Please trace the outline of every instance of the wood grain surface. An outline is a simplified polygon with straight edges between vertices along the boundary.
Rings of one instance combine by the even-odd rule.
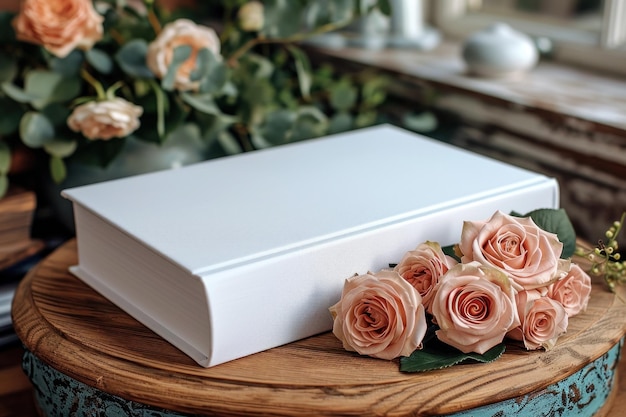
[[[19,337],[37,357],[70,377],[115,395],[142,403],[186,413],[232,415],[272,414],[277,415],[381,415],[434,415],[451,413],[535,392],[572,374],[605,353],[620,340],[626,327],[626,304],[605,289],[602,282],[595,282],[590,304],[586,312],[571,319],[568,333],[561,338],[553,350],[528,352],[514,344],[509,344],[503,357],[490,364],[471,364],[418,374],[399,373],[397,361],[386,361],[363,357],[344,351],[333,335],[326,333],[208,369],[203,368],[105,299],[68,272],[68,267],[77,262],[75,241],[70,241],[33,269],[18,288],[13,308],[14,326]],[[246,343],[246,335],[241,335],[241,343]]]

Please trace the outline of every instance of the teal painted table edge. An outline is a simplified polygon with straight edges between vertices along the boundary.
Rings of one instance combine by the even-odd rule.
[[[602,408],[613,389],[616,389],[616,372],[625,338],[603,355],[566,378],[541,390],[519,397],[449,415],[446,417],[501,417],[515,415],[519,417],[566,416],[592,417]],[[51,367],[36,357],[33,353],[26,348],[22,365],[25,372],[33,384],[36,402],[44,417],[86,416],[145,417],[178,417],[191,415],[154,407],[109,394],[71,378]]]

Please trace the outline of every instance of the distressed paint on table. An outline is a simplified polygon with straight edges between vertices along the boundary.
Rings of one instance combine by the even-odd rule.
[[[615,388],[617,367],[624,338],[607,353],[570,376],[541,390],[520,397],[457,413],[447,415],[447,417],[490,417],[515,415],[520,417],[567,416],[592,417],[602,410],[605,403]],[[23,367],[34,386],[36,400],[41,411],[45,417],[84,416],[151,417],[181,417],[189,415],[150,406],[109,394],[73,379],[44,363],[28,350],[24,353]]]
[[[506,416],[533,417],[548,416],[552,417],[567,416],[591,417],[600,414],[603,407],[609,397],[616,391],[617,372],[623,340],[598,359],[570,376],[537,392],[520,397],[481,407],[468,411],[448,415],[447,417],[491,417]]]
[[[25,350],[22,367],[33,384],[35,400],[43,417],[91,416],[140,417],[181,417],[186,415],[164,409],[160,409],[112,395],[71,378],[44,363],[29,351]]]

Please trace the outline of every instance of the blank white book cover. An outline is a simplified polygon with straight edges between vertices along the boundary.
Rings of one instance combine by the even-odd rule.
[[[195,165],[65,190],[64,195],[179,267],[204,281],[209,312],[206,335],[192,343],[208,356],[203,365],[213,365],[331,329],[333,323],[327,310],[339,297],[344,279],[353,274],[376,270],[398,261],[403,253],[425,240],[439,241],[444,246],[459,240],[463,220],[485,220],[496,210],[525,212],[542,207],[558,208],[558,186],[556,180],[389,126],[385,125],[199,163]],[[155,330],[171,341],[188,338],[168,325]],[[147,299],[145,309],[159,309]]]

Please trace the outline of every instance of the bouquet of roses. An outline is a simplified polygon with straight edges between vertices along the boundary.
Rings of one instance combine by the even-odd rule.
[[[496,212],[488,221],[466,221],[463,225],[460,242],[451,248],[442,248],[439,243],[426,241],[404,255],[399,263],[378,272],[352,276],[346,280],[340,301],[329,308],[334,320],[333,332],[347,350],[387,360],[401,357],[401,370],[424,370],[448,366],[468,358],[487,362],[499,357],[504,350],[504,338],[520,341],[527,350],[550,349],[567,330],[568,320],[586,309],[591,291],[591,277],[569,259],[576,247],[574,230],[563,210],[541,209],[522,217]],[[435,350],[453,352],[441,361],[430,358],[427,364],[420,363],[420,352],[426,344],[436,344]]]
[[[216,2],[169,0],[14,0],[15,10],[0,10],[0,118],[0,199],[7,190],[10,174],[22,155],[44,157],[51,178],[57,183],[64,181],[75,164],[106,169],[118,158],[135,154],[131,149],[179,148],[187,156],[172,164],[161,164],[160,169],[186,163],[269,147],[372,125],[379,120],[378,109],[385,100],[387,79],[372,70],[341,74],[327,65],[315,67],[298,43],[310,37],[341,28],[375,10],[390,13],[388,0],[367,1],[349,0],[320,6],[319,0],[282,1],[223,0]],[[191,3],[195,8],[174,7],[181,3]],[[133,159],[129,164],[142,165]]]

